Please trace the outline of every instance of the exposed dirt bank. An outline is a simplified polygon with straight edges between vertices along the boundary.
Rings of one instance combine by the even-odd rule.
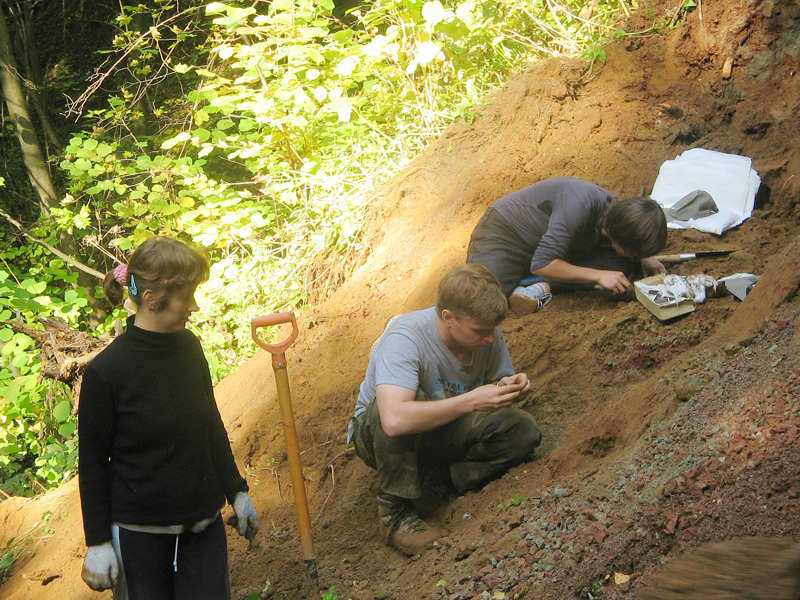
[[[287,354],[322,585],[334,585],[341,599],[496,598],[636,597],[670,558],[706,542],[756,534],[800,539],[800,454],[799,300],[800,256],[799,102],[800,10],[793,2],[707,0],[674,28],[616,42],[604,65],[554,60],[533,66],[477,107],[474,124],[455,123],[417,162],[387,185],[375,207],[366,241],[371,254],[332,299],[301,317],[301,337]],[[624,197],[650,192],[660,164],[692,146],[751,156],[764,184],[752,219],[721,237],[691,231],[670,233],[668,252],[737,249],[730,257],[686,262],[673,270],[682,274],[705,272],[718,277],[744,271],[765,275],[744,304],[729,296],[711,300],[673,323],[657,322],[635,299],[594,292],[559,296],[542,312],[503,324],[517,370],[529,373],[535,391],[526,403],[546,435],[537,457],[477,493],[424,507],[427,518],[452,532],[437,548],[411,560],[382,545],[377,534],[375,475],[345,446],[346,425],[372,344],[390,316],[432,304],[438,280],[446,270],[464,260],[470,231],[491,201],[550,175],[569,175],[591,180]],[[230,537],[233,597],[300,598],[304,577],[270,357],[261,352],[219,385],[216,392],[240,465],[245,465],[262,521],[261,547],[249,551],[245,541]],[[1,541],[24,532],[48,510],[52,533],[31,558],[21,558],[0,596],[10,599],[99,598],[79,581],[84,547],[74,484],[35,501],[17,499],[0,503]],[[642,7],[632,26],[648,28],[664,7]],[[723,79],[723,64],[733,58],[733,75]]]

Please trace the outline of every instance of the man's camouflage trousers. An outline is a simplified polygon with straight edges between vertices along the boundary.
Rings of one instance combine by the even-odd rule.
[[[354,430],[353,440],[357,454],[366,464],[378,472],[381,491],[404,498],[416,499],[421,497],[420,472],[425,469],[447,468],[453,485],[459,493],[477,488],[524,461],[541,442],[541,431],[530,414],[516,407],[508,407],[488,412],[473,412],[436,429],[416,434],[389,437],[383,430],[376,399],[362,414],[352,419]]]

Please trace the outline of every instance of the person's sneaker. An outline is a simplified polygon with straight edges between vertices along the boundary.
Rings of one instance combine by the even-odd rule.
[[[381,529],[385,543],[410,556],[415,555],[432,545],[435,540],[442,536],[444,532],[430,526],[418,517],[412,506],[410,501],[387,494],[382,493],[377,496],[378,504],[378,513]]]
[[[533,313],[537,311],[542,307],[547,305],[552,300],[552,294],[546,291],[544,287],[541,283],[535,283],[526,287],[520,286],[514,289],[509,299],[509,306],[515,315],[520,316]]]

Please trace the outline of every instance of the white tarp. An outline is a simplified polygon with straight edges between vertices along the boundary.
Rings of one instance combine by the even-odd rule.
[[[651,197],[665,208],[670,208],[686,195],[696,190],[703,190],[711,195],[719,209],[718,213],[706,217],[684,221],[670,221],[667,225],[671,228],[685,229],[692,228],[705,232],[721,235],[725,230],[738,225],[751,216],[755,202],[755,196],[761,182],[759,175],[752,167],[752,160],[747,157],[698,148],[685,151],[675,159],[662,164],[652,192]]]

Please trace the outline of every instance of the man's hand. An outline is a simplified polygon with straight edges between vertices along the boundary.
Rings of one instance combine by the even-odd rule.
[[[119,571],[119,565],[111,541],[98,545],[88,547],[82,571],[82,578],[92,590],[99,591],[110,589],[118,583]]]
[[[388,384],[379,384],[376,389],[376,399],[383,429],[388,436],[406,435],[428,431],[437,428],[473,411],[491,411],[511,405],[522,400],[530,389],[530,384],[526,375],[521,373],[511,376],[504,377],[497,382],[479,387],[460,395],[439,400],[416,401],[417,391],[402,387]]]
[[[252,541],[259,528],[259,523],[257,513],[252,501],[246,492],[238,492],[234,500],[233,506],[237,519],[237,528],[240,535],[245,536]]]
[[[644,258],[640,261],[642,272],[645,277],[662,273],[666,274],[668,272],[664,264],[652,257],[648,258]]]
[[[501,378],[496,384],[497,386],[512,385],[518,385],[522,386],[519,390],[520,395],[525,394],[530,391],[531,386],[527,376],[525,373],[517,373],[517,374]]]
[[[598,276],[596,282],[598,285],[615,293],[622,293],[631,289],[632,289],[632,284],[622,272],[612,271],[598,271]]]
[[[496,383],[482,386],[473,390],[474,396],[470,404],[473,411],[490,411],[509,406],[521,400],[530,389],[530,383],[525,374],[518,374],[513,376],[504,377]]]

